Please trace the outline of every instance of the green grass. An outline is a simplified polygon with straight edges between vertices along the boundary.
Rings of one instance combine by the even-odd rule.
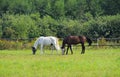
[[[74,54],[72,55],[71,56],[69,51],[69,55],[64,55],[56,54],[56,52],[55,51],[53,55],[51,55],[49,50],[46,51],[46,54],[40,55],[40,51],[38,50],[36,55],[32,55],[31,52],[31,50],[0,50],[0,77],[119,77],[120,75],[120,48],[118,48],[96,49],[89,48],[85,51],[87,52],[83,55],[81,55],[79,49],[75,50],[74,48]]]

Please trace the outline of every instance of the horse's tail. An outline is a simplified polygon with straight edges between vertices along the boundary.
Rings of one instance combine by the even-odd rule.
[[[60,50],[59,41],[57,37],[56,40],[56,46],[55,46],[57,50]]]
[[[86,39],[89,44],[90,47],[92,44],[92,40],[90,38],[86,37]]]

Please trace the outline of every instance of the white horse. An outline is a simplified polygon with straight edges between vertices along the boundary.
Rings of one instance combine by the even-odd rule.
[[[52,36],[44,37],[42,36],[38,38],[35,42],[33,47],[32,48],[33,53],[34,55],[37,49],[37,46],[40,45],[40,49],[42,55],[43,53],[43,48],[45,45],[49,45],[54,46],[56,50],[60,50],[60,48],[58,42],[58,38]],[[53,49],[52,47],[52,51],[53,53]]]

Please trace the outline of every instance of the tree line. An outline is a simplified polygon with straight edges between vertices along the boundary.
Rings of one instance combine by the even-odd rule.
[[[120,12],[120,1],[118,0],[72,0],[0,0],[0,38],[20,39],[23,38],[33,38],[41,36],[50,36],[48,35],[56,36],[60,38],[62,38],[69,35],[84,35],[88,36],[92,38],[104,37],[108,38],[113,37],[120,37]]]

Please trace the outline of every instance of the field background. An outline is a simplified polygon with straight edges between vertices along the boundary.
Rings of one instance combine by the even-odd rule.
[[[31,50],[0,50],[0,77],[120,77],[120,48],[116,47],[117,48],[88,48],[86,49],[86,53],[83,55],[80,54],[80,49],[78,49],[74,48],[74,54],[72,55],[71,56],[69,51],[69,55],[60,55],[60,51],[57,55],[55,50],[54,54],[51,54],[50,50],[47,50],[45,51],[46,53],[42,55],[40,55],[40,50],[37,51],[36,55],[32,55],[32,54]]]

